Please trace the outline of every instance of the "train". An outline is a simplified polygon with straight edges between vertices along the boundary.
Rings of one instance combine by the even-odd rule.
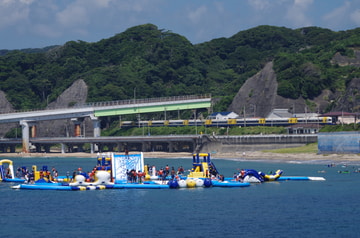
[[[334,124],[332,117],[306,117],[302,118],[294,117],[289,118],[253,118],[223,119],[208,119],[200,120],[202,119],[179,120],[151,120],[129,121],[121,121],[120,124],[121,127],[150,127],[171,126],[175,127],[182,126],[194,126],[217,127],[229,127],[236,126],[240,127],[253,126],[288,126],[298,124],[309,124],[330,125]]]

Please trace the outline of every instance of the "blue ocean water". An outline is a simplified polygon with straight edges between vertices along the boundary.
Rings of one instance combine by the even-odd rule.
[[[12,190],[12,183],[0,183],[0,200],[1,204],[0,229],[0,237],[203,237],[326,237],[360,237],[360,185],[360,173],[337,173],[345,170],[354,171],[360,164],[347,165],[346,169],[339,164],[335,167],[328,167],[326,163],[287,163],[258,161],[254,162],[213,159],[218,170],[227,177],[231,177],[239,168],[254,169],[265,172],[281,169],[285,171],[283,176],[318,176],[325,177],[327,181],[287,181],[253,184],[249,187],[239,188],[152,189],[126,189],[74,191]],[[96,158],[43,158],[11,158],[16,166],[31,166],[35,164],[40,168],[44,165],[57,168],[61,176],[79,167],[90,171],[96,163]],[[144,160],[146,164],[162,167],[167,165],[177,167],[181,165],[190,170],[193,159],[160,159],[152,158]]]

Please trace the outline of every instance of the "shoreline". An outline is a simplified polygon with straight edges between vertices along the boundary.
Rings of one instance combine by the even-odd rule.
[[[249,152],[221,153],[214,153],[210,155],[214,159],[223,159],[241,161],[261,161],[292,162],[296,161],[301,162],[301,161],[318,162],[328,161],[335,162],[341,162],[345,163],[354,162],[360,162],[360,155],[356,154],[326,154],[304,153],[278,153],[255,151],[247,151]],[[7,153],[0,153],[0,158],[9,157],[7,158],[16,157],[26,158],[37,157],[66,157],[89,158],[93,158],[97,156],[97,153],[92,154],[88,153],[81,152],[77,153]],[[192,158],[192,153],[188,152],[176,152],[172,153],[168,152],[143,152],[145,158],[167,158],[171,159],[182,158]],[[141,153],[139,152],[131,151],[129,154]],[[119,154],[123,154],[120,151]]]

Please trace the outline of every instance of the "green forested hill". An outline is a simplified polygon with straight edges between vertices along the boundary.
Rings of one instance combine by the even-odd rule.
[[[112,37],[95,43],[89,43],[82,41],[71,41],[62,46],[50,47],[44,51],[35,50],[11,51],[2,51],[0,58],[0,90],[4,91],[15,109],[45,108],[47,102],[53,100],[77,79],[84,79],[89,88],[88,102],[129,99],[133,97],[136,91],[136,98],[144,98],[209,93],[222,99],[215,110],[225,110],[244,82],[259,71],[267,61],[273,61],[279,85],[278,94],[286,98],[297,98],[312,99],[320,94],[322,90],[345,90],[351,79],[359,77],[359,69],[357,65],[340,65],[331,63],[336,53],[353,58],[360,45],[360,28],[347,31],[337,32],[315,27],[309,27],[294,30],[282,27],[262,26],[240,32],[229,38],[221,38],[194,45],[181,35],[160,29],[150,23],[134,27]]]

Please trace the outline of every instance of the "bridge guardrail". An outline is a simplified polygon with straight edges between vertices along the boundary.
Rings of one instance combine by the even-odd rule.
[[[0,110],[0,114],[20,113],[21,112],[32,112],[48,110],[57,110],[61,109],[78,108],[100,107],[106,106],[127,105],[131,104],[148,103],[160,102],[175,101],[185,100],[200,99],[211,98],[211,94],[204,94],[202,95],[194,95],[176,96],[168,97],[152,98],[140,99],[142,98],[136,99],[117,100],[113,101],[95,102],[94,102],[79,104],[75,104],[74,106],[70,107],[50,107],[43,109],[39,109],[17,110]]]

